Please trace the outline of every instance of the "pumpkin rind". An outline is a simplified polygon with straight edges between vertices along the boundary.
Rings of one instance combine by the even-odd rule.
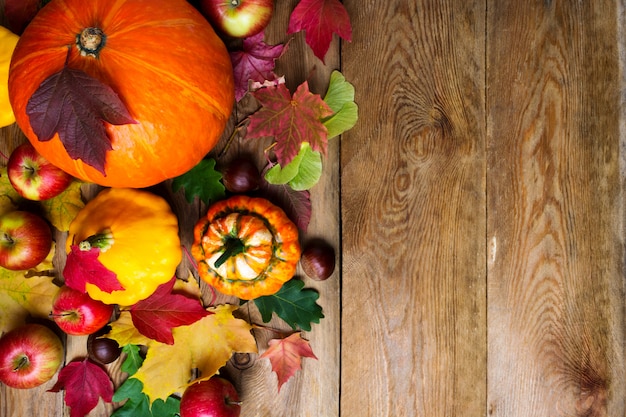
[[[203,16],[185,0],[54,0],[41,10],[22,34],[14,52],[9,73],[9,96],[18,124],[38,151],[51,162],[77,178],[107,186],[142,188],[185,173],[198,163],[214,146],[220,138],[232,111],[234,100],[233,70],[226,47]],[[81,70],[112,88],[126,105],[130,114],[138,123],[118,126],[105,124],[113,149],[107,153],[105,175],[81,161],[70,158],[57,135],[50,141],[40,143],[29,122],[26,107],[29,99],[44,80],[64,67],[67,58],[67,67]],[[107,39],[97,58],[81,55],[75,37],[88,27],[99,27]]]
[[[109,232],[112,237],[112,244],[105,250],[101,250],[98,259],[104,267],[116,274],[118,280],[125,289],[108,293],[89,283],[86,284],[87,293],[93,298],[109,304],[131,305],[150,296],[158,286],[167,282],[175,275],[176,269],[182,259],[182,252],[179,235],[178,220],[168,204],[163,198],[146,191],[126,188],[109,188],[102,191],[85,205],[70,224],[66,245],[66,253],[70,252],[73,245],[77,245],[93,236]]]
[[[194,231],[194,241],[191,252],[198,264],[199,275],[206,282],[222,293],[247,300],[276,293],[284,283],[294,276],[300,256],[300,247],[297,227],[287,216],[282,209],[263,198],[254,198],[242,195],[238,195],[218,202],[209,207],[206,216],[197,221]],[[237,240],[243,243],[242,251],[225,259],[223,264],[219,265],[219,259],[223,256],[232,240]]]

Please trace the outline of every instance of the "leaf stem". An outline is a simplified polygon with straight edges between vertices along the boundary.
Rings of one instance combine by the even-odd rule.
[[[197,263],[190,253],[186,246],[182,245],[182,248],[184,253],[186,257],[192,265],[197,275],[198,272],[198,267]],[[210,306],[214,305],[215,302],[217,298],[217,294],[215,289],[213,286],[209,285],[208,286],[211,291],[211,295],[212,294],[210,302],[207,304]]]
[[[246,116],[246,117],[237,123],[233,129],[223,149],[222,149],[218,155],[218,159],[224,156],[230,147],[235,138],[244,126],[247,121],[248,121],[249,117],[250,116]]]
[[[254,323],[251,323],[251,327],[254,329],[263,330],[271,332],[282,337],[287,337],[295,333],[299,333],[302,331],[300,330],[283,330],[272,327],[267,326]]]

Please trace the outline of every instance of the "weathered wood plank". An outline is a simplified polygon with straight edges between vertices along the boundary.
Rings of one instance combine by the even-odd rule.
[[[489,334],[488,411],[492,416],[624,416],[625,407],[623,247],[624,241],[623,183],[620,174],[621,145],[619,127],[622,86],[619,69],[617,27],[617,1],[565,2],[542,1],[524,2],[514,1],[489,1],[487,25],[488,183],[488,322]]]
[[[353,43],[342,47],[342,68],[347,78],[355,85],[360,111],[359,124],[344,136],[341,143],[342,277],[342,357],[341,416],[480,416],[486,410],[486,343],[485,198],[484,63],[485,1],[420,1],[392,2],[368,0],[344,1],[353,22]]]
[[[325,282],[316,282],[307,278],[299,267],[298,276],[304,280],[306,287],[318,290],[320,294],[318,303],[323,309],[324,318],[303,335],[309,341],[318,360],[304,359],[302,363],[303,369],[278,392],[276,378],[265,359],[251,358],[252,362],[238,365],[233,360],[227,369],[239,385],[245,399],[241,416],[278,417],[334,417],[339,415],[340,329],[340,281],[339,258],[340,254],[339,197],[339,138],[329,139],[328,152],[323,161],[323,173],[320,182],[311,189],[312,215],[311,222],[301,241],[304,245],[311,239],[322,238],[337,249],[337,267],[334,274]],[[265,33],[266,42],[271,45],[282,43],[288,45],[286,52],[277,62],[275,71],[278,76],[284,75],[287,86],[292,92],[302,83],[307,81],[312,92],[324,96],[332,70],[340,68],[338,39],[334,39],[323,63],[316,58],[306,44],[303,34],[286,35],[290,12],[298,4],[297,0],[276,2],[275,14]],[[259,159],[259,168],[263,167],[266,162],[262,151],[272,143],[267,140],[239,140],[224,158],[241,153],[254,153]],[[263,331],[254,331],[259,340],[260,354],[268,338],[277,336]],[[256,322],[262,324],[260,317],[253,306],[247,306]],[[291,329],[278,320],[269,324],[287,330]],[[247,113],[250,109],[243,109],[241,113]]]

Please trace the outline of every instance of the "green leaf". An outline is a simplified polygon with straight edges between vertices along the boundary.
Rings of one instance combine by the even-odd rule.
[[[142,393],[143,386],[142,382],[135,378],[131,378],[126,379],[126,380],[115,392],[113,396],[113,402],[119,402],[123,401],[127,399],[137,399]]]
[[[355,101],[355,91],[354,86],[347,81],[341,72],[336,70],[331,73],[328,89],[323,101],[324,100],[335,113],[339,112],[346,103]]]
[[[327,128],[329,138],[335,137],[354,127],[358,119],[358,107],[356,103],[352,102],[345,104],[341,109],[341,110],[323,121],[324,126]]]
[[[180,399],[172,396],[167,398],[167,401],[163,401],[162,399],[156,399],[152,404],[151,412],[153,417],[170,417],[177,416],[180,411]]]
[[[129,378],[118,388],[113,397],[113,401],[118,402],[126,400],[123,406],[116,410],[110,417],[174,417],[180,412],[180,399],[171,396],[165,401],[157,398],[151,405],[148,396],[143,393],[143,383],[135,378]]]
[[[314,186],[320,180],[322,173],[322,160],[320,152],[314,151],[306,144],[308,146],[304,146],[300,152],[304,154],[300,163],[297,175],[288,183],[290,187],[296,191],[301,191],[308,190]]]
[[[221,173],[215,169],[216,160],[210,158],[204,159],[194,167],[186,173],[173,179],[172,186],[173,192],[177,192],[182,186],[186,198],[189,203],[193,202],[196,196],[202,201],[208,204],[225,196],[225,188],[221,181],[222,177]]]
[[[304,156],[303,148],[306,146],[308,147],[308,143],[303,143],[299,152],[292,160],[292,161],[283,167],[278,162],[265,173],[265,180],[269,183],[275,185],[281,185],[286,184],[294,178],[298,173],[300,164]]]
[[[292,279],[284,284],[282,288],[275,294],[268,296],[257,297],[254,301],[262,316],[262,320],[266,323],[270,321],[274,313],[288,324],[295,330],[299,326],[302,330],[311,331],[311,322],[318,323],[323,316],[322,309],[316,302],[319,297],[319,293],[312,289],[304,289],[304,281],[297,279]]]
[[[122,351],[124,353],[127,355],[123,363],[122,362],[121,370],[131,375],[135,374],[144,361],[140,354],[139,350],[139,346],[130,344],[123,346]]]
[[[331,75],[328,89],[326,94],[324,100],[329,106],[333,110],[334,114],[322,120],[328,132],[328,138],[335,137],[352,128],[356,123],[358,119],[358,105],[354,103],[355,93],[354,86],[347,81],[341,72],[337,71],[333,71]]]
[[[142,399],[131,398],[126,401],[123,406],[115,410],[111,415],[111,417],[153,417],[153,416],[149,408],[149,403],[147,397],[142,393]]]
[[[265,172],[265,180],[269,183],[275,185],[281,185],[288,184],[294,191],[303,191],[311,188],[320,180],[322,173],[322,160],[321,153],[317,151],[313,151],[308,142],[303,142],[299,152],[293,160],[283,168],[280,164],[276,164]]]
[[[128,378],[116,391],[113,396],[113,402],[120,402],[126,400],[125,404],[114,412],[110,417],[152,417],[152,413],[150,411],[150,406],[148,398],[142,391],[143,385],[140,381],[134,378]]]

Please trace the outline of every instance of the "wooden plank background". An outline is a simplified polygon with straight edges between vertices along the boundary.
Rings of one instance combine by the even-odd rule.
[[[266,362],[252,356],[250,364],[234,361],[226,368],[245,398],[243,416],[377,416],[494,416],[503,417],[626,416],[626,395],[624,271],[624,61],[624,0],[343,0],[352,21],[353,39],[350,43],[334,40],[324,65],[309,52],[300,33],[291,42],[277,69],[293,88],[307,79],[313,91],[323,94],[331,69],[340,69],[355,88],[361,116],[356,127],[331,144],[322,182],[312,190],[314,220],[306,238],[322,237],[337,245],[339,268],[327,283],[305,283],[318,289],[326,318],[307,335],[319,360],[305,360],[303,370],[278,393]],[[45,392],[45,388],[20,392],[0,386],[0,416],[70,416],[61,396]],[[269,43],[285,42],[288,14],[299,1],[281,1],[266,35]],[[19,131],[13,126],[0,131],[3,152],[19,143]],[[190,223],[204,208],[177,203],[175,207]],[[82,354],[85,340],[69,338],[68,355]],[[238,141],[228,155],[260,149]],[[101,404],[90,416],[107,417],[113,407]]]

